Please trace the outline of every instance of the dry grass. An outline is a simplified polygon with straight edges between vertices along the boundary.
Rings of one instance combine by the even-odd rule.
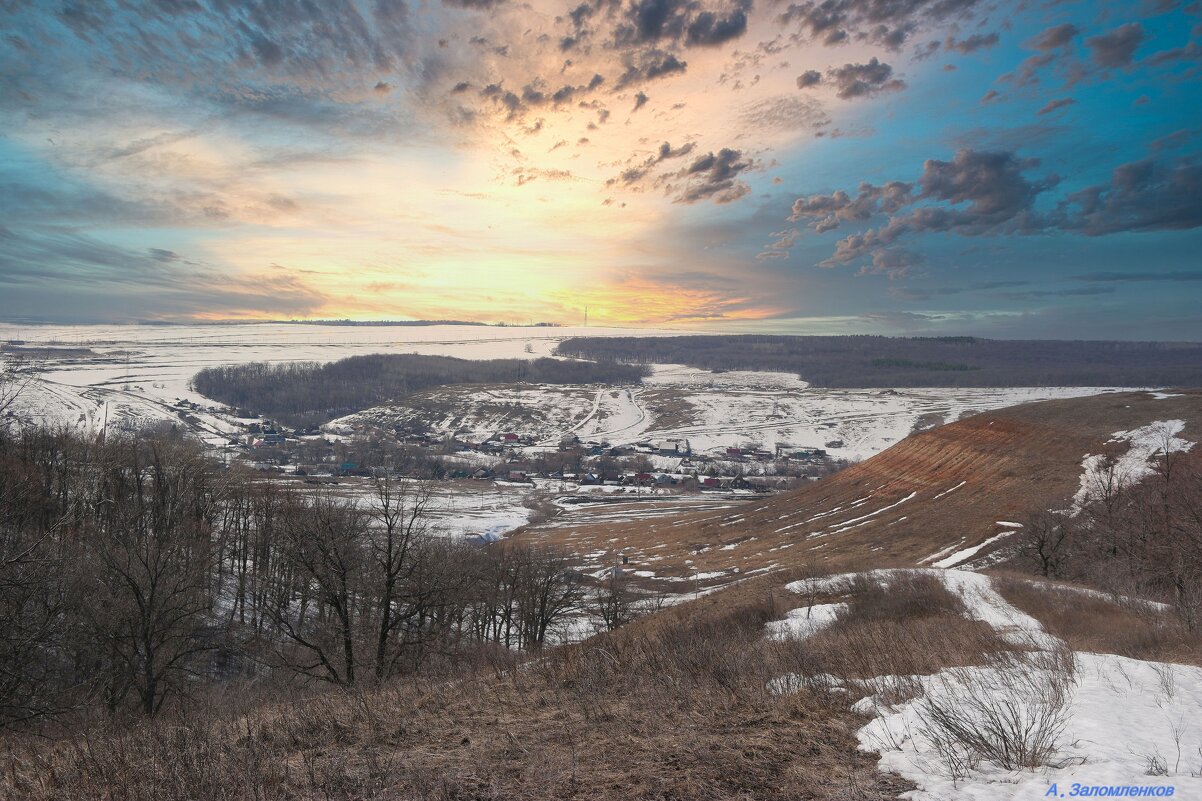
[[[333,693],[236,718],[214,716],[150,723],[117,732],[95,732],[58,743],[25,743],[0,757],[0,797],[19,799],[273,799],[862,799],[892,798],[907,786],[876,771],[874,759],[856,750],[856,718],[820,695],[804,692],[775,697],[764,688],[768,679],[788,667],[761,635],[771,607],[764,602],[741,605],[698,623],[640,628],[637,633],[617,632],[516,666],[501,658],[494,667],[453,679],[399,683],[356,695]]]
[[[831,626],[803,640],[786,640],[778,646],[789,655],[780,657],[797,665],[794,672],[806,675],[831,674],[846,682],[865,680],[881,676],[904,676],[930,674],[949,667],[985,664],[993,656],[1011,649],[987,623],[964,618],[964,603],[933,576],[921,574],[896,574],[885,588],[870,578],[857,578],[846,598],[848,605]]]
[[[1008,602],[1040,621],[1051,634],[1065,640],[1074,651],[1111,653],[1138,659],[1176,662],[1202,666],[1202,636],[1197,632],[1191,632],[1170,612],[1158,610],[1150,605],[1103,596],[1096,592],[1010,574],[999,574],[994,577],[994,586]]]

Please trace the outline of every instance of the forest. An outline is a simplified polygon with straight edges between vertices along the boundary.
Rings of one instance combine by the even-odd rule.
[[[422,672],[429,663],[455,662],[489,650],[538,650],[585,608],[585,585],[562,552],[504,543],[485,545],[446,537],[432,527],[427,514],[431,498],[426,481],[377,478],[359,499],[270,482],[207,459],[192,441],[167,435],[91,440],[49,431],[0,432],[0,621],[0,728],[39,731],[93,717],[118,720],[187,711],[221,688],[240,687],[243,694],[327,684],[345,688]]]
[[[238,409],[249,410],[295,426],[315,425],[390,401],[400,400],[408,394],[441,386],[459,384],[626,384],[639,382],[650,371],[646,366],[605,360],[590,362],[545,358],[531,360],[515,359],[475,360],[413,354],[361,355],[326,364],[307,362],[277,364],[255,363],[207,368],[192,378],[195,391]]]
[[[586,337],[563,340],[557,353],[578,358],[616,361],[631,364],[683,364],[703,369],[793,372],[814,386],[837,388],[921,387],[1090,386],[1152,387],[1157,386],[1202,386],[1202,343],[1030,340],[993,340],[974,337],[900,338],[877,336],[818,336],[703,335],[672,337]]]

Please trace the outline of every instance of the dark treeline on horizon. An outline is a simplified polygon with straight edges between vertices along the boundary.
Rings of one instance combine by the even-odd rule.
[[[411,393],[442,386],[460,384],[542,383],[547,384],[613,384],[636,383],[649,371],[645,366],[610,362],[582,362],[543,358],[531,360],[516,359],[474,360],[412,354],[354,356],[324,365],[310,362],[282,364],[255,363],[209,368],[198,373],[192,381],[197,392],[233,407],[250,410],[298,426],[314,425],[391,401],[399,400]]]
[[[556,352],[565,356],[639,364],[682,364],[710,370],[752,370],[794,372],[815,386],[836,388],[883,387],[1125,386],[1130,387],[1167,386],[1187,387],[1202,386],[1202,343],[1039,340],[994,340],[971,337],[937,337],[698,335],[674,337],[582,337],[563,340]]]

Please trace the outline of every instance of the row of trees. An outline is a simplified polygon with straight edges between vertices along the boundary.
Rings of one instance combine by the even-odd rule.
[[[1202,627],[1202,452],[1174,450],[1171,436],[1166,431],[1164,445],[1154,456],[1150,475],[1136,477],[1124,473],[1121,461],[1106,458],[1090,475],[1085,488],[1090,499],[1075,514],[1039,512],[1028,517],[1018,539],[1017,559],[1021,565],[1046,577],[1080,581],[1112,592],[1169,603],[1191,631]]]
[[[474,360],[412,354],[361,355],[326,364],[304,362],[280,364],[256,363],[215,367],[203,370],[192,379],[197,392],[234,407],[248,409],[294,425],[312,425],[436,387],[458,384],[540,383],[545,384],[637,384],[649,371],[641,366],[611,362],[598,363],[545,358],[529,360],[519,359]]]
[[[91,441],[60,433],[31,430],[0,435],[0,727],[32,724],[79,709],[155,715],[167,705],[184,704],[210,683],[242,678],[354,685],[419,671],[433,655],[451,657],[483,647],[540,648],[583,607],[585,587],[562,553],[502,543],[481,547],[439,536],[431,527],[429,484],[381,477],[365,499],[291,489],[212,463],[189,441],[168,437]]]
[[[816,386],[833,387],[1028,386],[1197,386],[1202,384],[1202,344],[1184,343],[1033,340],[1023,341],[993,340],[970,337],[941,337],[702,335],[673,337],[587,337],[566,339],[557,347],[560,354],[580,358],[625,362],[634,364],[675,363],[713,370],[754,370],[794,372]]]

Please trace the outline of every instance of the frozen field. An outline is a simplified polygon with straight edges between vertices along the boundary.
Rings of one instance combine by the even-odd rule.
[[[1100,388],[1054,388],[857,390],[812,388],[791,373],[713,372],[676,365],[658,365],[642,386],[614,387],[531,386],[450,388],[426,394],[410,405],[372,409],[360,417],[382,423],[417,419],[439,430],[483,436],[503,430],[531,435],[549,445],[567,433],[617,444],[672,437],[687,438],[695,452],[720,451],[730,447],[829,447],[833,455],[855,460],[867,458],[908,435],[917,424],[925,427],[954,420],[965,414],[1037,400],[1095,394]],[[0,341],[22,341],[29,354],[39,372],[20,397],[20,413],[33,420],[96,431],[104,425],[125,428],[162,421],[182,423],[214,442],[237,430],[239,424],[218,405],[188,388],[192,375],[208,366],[248,362],[331,361],[355,355],[396,352],[475,358],[531,358],[550,355],[560,340],[576,335],[671,335],[676,332],[651,330],[448,326],[326,326],[275,324],[193,326],[0,326]],[[187,401],[200,407],[181,411],[178,401]]]
[[[254,362],[333,361],[351,356],[378,353],[416,353],[474,359],[497,358],[535,358],[549,355],[561,339],[586,333],[593,336],[673,334],[668,331],[590,328],[447,326],[330,326],[279,324],[168,326],[17,326],[0,323],[0,343],[19,341],[28,349],[46,348],[49,355],[27,352],[39,372],[20,397],[20,414],[35,421],[72,426],[95,432],[106,425],[126,428],[159,421],[180,422],[176,401],[185,400],[208,408],[213,402],[189,390],[190,379],[199,371],[209,366]],[[224,414],[193,411],[188,424],[204,437],[218,437],[237,428]]]
[[[773,449],[778,445],[826,448],[834,455],[856,461],[868,458],[909,435],[917,426],[929,427],[953,421],[964,415],[1033,401],[1097,394],[1106,388],[926,388],[893,390],[817,389],[789,373],[732,372],[716,373],[678,365],[654,365],[654,373],[639,386],[618,387],[546,386],[480,388],[454,387],[426,393],[402,405],[380,407],[347,418],[346,422],[420,422],[442,432],[480,438],[502,431],[528,435],[545,444],[556,444],[564,435],[575,434],[583,440],[605,440],[615,445],[672,438],[687,439],[694,452],[720,454],[732,446]]]

